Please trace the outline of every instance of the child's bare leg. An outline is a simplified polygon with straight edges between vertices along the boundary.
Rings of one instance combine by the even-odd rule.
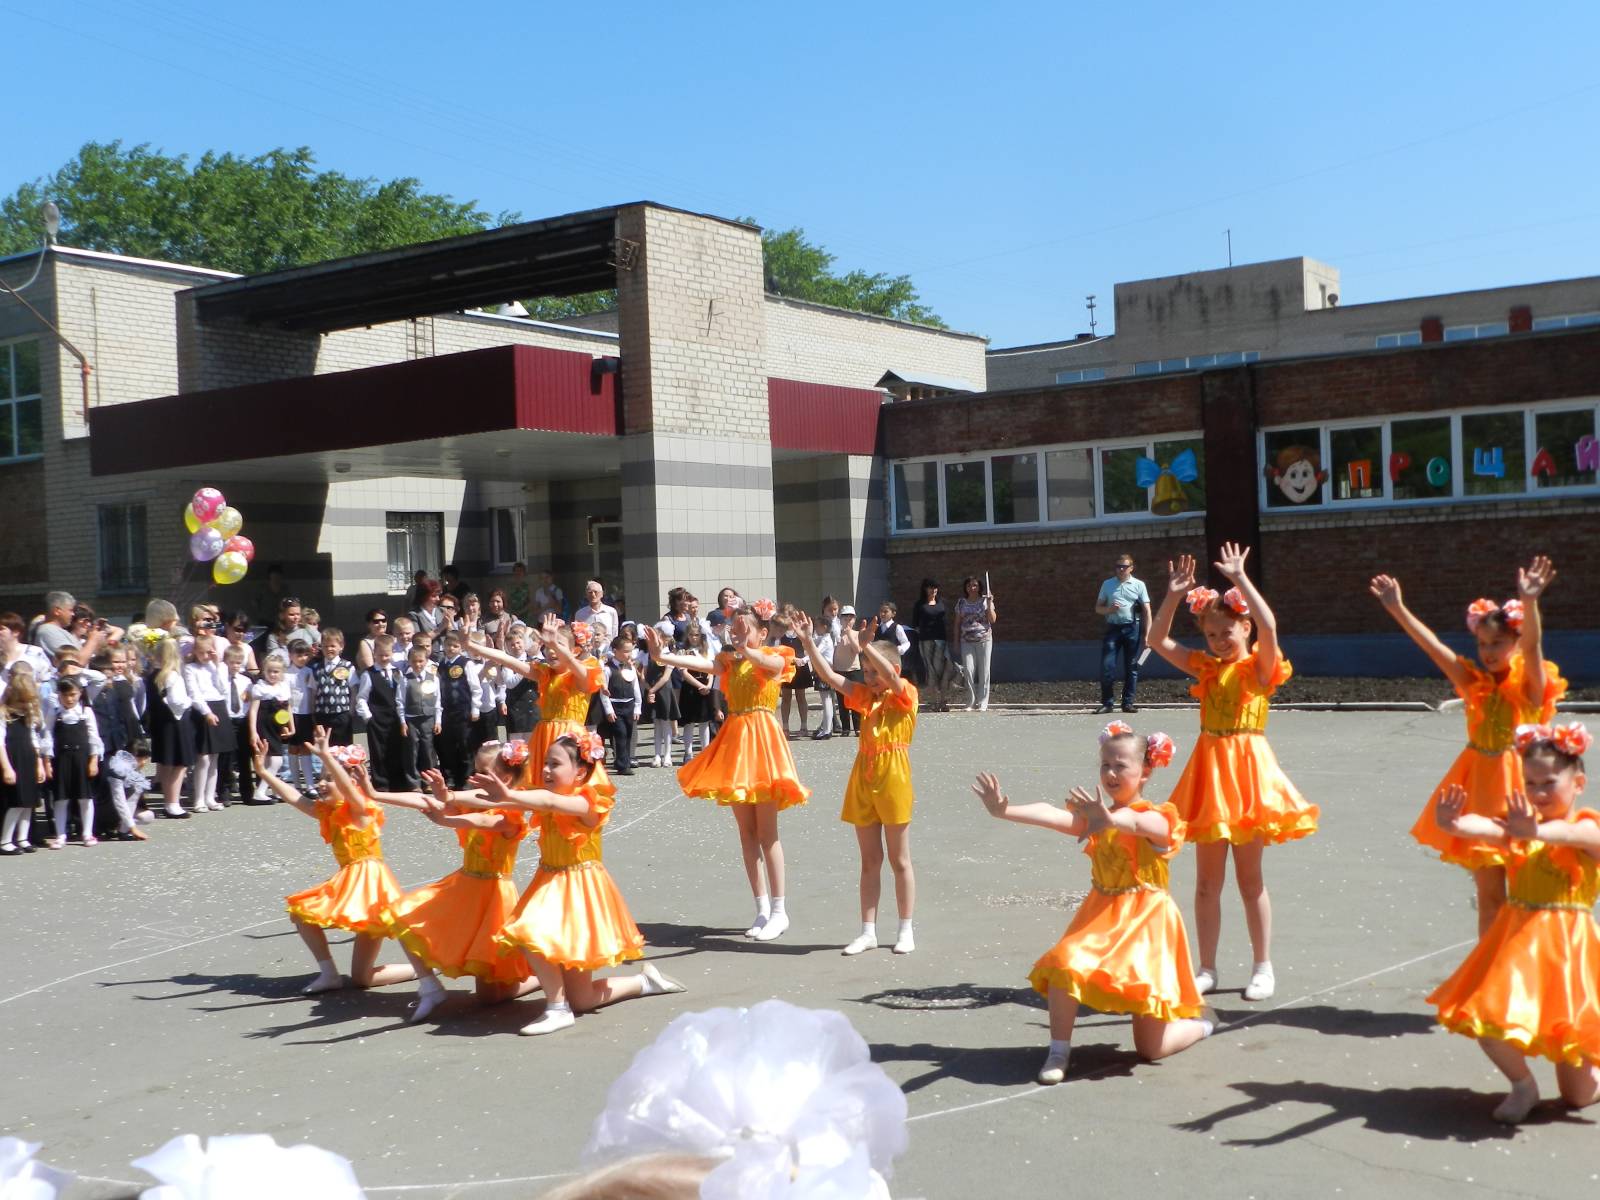
[[[439,981],[434,971],[422,960],[402,943],[401,948],[419,984],[418,998],[407,1021],[414,1023],[424,1020],[448,997],[448,991]]]
[[[1474,870],[1473,874],[1477,896],[1478,923],[1480,938],[1486,932],[1505,903],[1506,895],[1506,873],[1503,867],[1490,866]]]
[[[1065,989],[1052,986],[1046,991],[1049,1015],[1050,1044],[1047,1056],[1037,1076],[1039,1082],[1045,1084],[1060,1083],[1064,1077],[1070,1050],[1070,1041],[1079,1007],[1078,1001]]]
[[[166,813],[170,816],[182,816],[184,812],[181,803],[182,786],[187,769],[181,766],[164,765],[158,769],[158,781],[163,798]]]
[[[487,1006],[506,1002],[540,989],[539,982],[535,977],[516,983],[496,983],[478,979],[475,986],[475,998],[478,1004]]]
[[[1485,1053],[1512,1084],[1511,1091],[1491,1115],[1498,1121],[1514,1125],[1523,1121],[1537,1104],[1539,1099],[1538,1087],[1526,1057],[1520,1049],[1498,1039],[1485,1038],[1478,1041]]]
[[[563,970],[540,955],[524,950],[524,957],[537,978],[546,996],[545,1011],[537,1020],[521,1028],[520,1033],[531,1036],[552,1033],[571,1026],[575,1019],[566,993]]]
[[[808,706],[807,689],[797,686],[793,689],[799,717],[800,731],[803,735],[808,732]]]
[[[586,1012],[631,998],[685,991],[684,985],[663,975],[652,964],[645,962],[638,973],[595,979],[591,971],[567,970],[563,972],[564,985],[572,1007],[577,1012]]]
[[[1201,976],[1209,975],[1213,987],[1216,979],[1216,963],[1221,924],[1221,895],[1226,879],[1229,843],[1222,841],[1199,844],[1196,849],[1195,920]]]
[[[394,964],[377,966],[376,961],[385,939],[379,936],[370,934],[358,934],[355,940],[352,956],[351,980],[357,986],[363,988],[377,987],[412,980],[418,976],[410,964]]]
[[[785,734],[789,731],[789,720],[793,697],[793,687],[786,687],[781,690],[780,699],[781,723]]]
[[[292,922],[303,942],[311,952],[318,967],[318,976],[302,989],[302,994],[310,995],[343,987],[345,982],[334,965],[324,929],[295,917]]]
[[[881,824],[854,826],[860,858],[860,870],[858,886],[862,927],[857,936],[844,947],[842,953],[847,956],[855,955],[877,946],[876,915],[881,893],[881,871],[884,859]]]
[[[754,939],[771,915],[771,902],[763,867],[754,806],[743,804],[730,805],[736,821],[741,853],[748,880],[756,906],[756,917],[751,927],[746,930],[746,936]]]
[[[1237,883],[1245,915],[1254,958],[1252,977],[1243,992],[1246,1000],[1266,1000],[1274,994],[1275,982],[1270,956],[1271,920],[1270,900],[1264,881],[1263,869],[1264,841],[1256,841],[1232,847]]]
[[[899,922],[894,952],[903,954],[912,952],[915,948],[912,922],[916,888],[910,852],[909,823],[884,825],[883,829],[887,847],[887,854],[894,879]]]
[[[1164,1021],[1152,1016],[1133,1016],[1133,1031],[1136,1053],[1146,1061],[1155,1061],[1180,1052],[1206,1037],[1214,1030],[1214,1024],[1208,1019],[1184,1019]]]
[[[1596,1103],[1600,1098],[1600,1062],[1591,1059],[1585,1065],[1579,1066],[1563,1063],[1557,1065],[1556,1070],[1559,1091],[1565,1103],[1574,1108],[1581,1108]]]
[[[785,905],[785,867],[782,847],[778,835],[778,806],[775,801],[769,801],[754,805],[756,831],[771,893],[771,915],[756,936],[758,940],[773,940],[787,930],[789,923]]]

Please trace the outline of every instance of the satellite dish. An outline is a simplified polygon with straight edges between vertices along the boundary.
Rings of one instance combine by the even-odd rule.
[[[498,308],[498,315],[509,317],[521,317],[525,318],[530,315],[527,309],[518,301],[513,301],[509,303],[501,304]]]
[[[57,240],[61,224],[61,211],[54,201],[46,201],[42,208],[42,213],[47,240],[52,244]]]

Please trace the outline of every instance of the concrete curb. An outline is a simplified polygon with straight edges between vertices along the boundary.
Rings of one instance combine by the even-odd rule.
[[[1421,701],[1383,702],[1303,702],[1273,703],[1273,712],[1295,711],[1435,712],[1443,709]],[[1081,704],[1041,702],[1025,703],[990,704],[989,712],[1018,713],[1061,713],[1071,715],[1103,715],[1116,718],[1120,710],[1111,714],[1103,714]],[[1139,712],[1168,711],[1193,711],[1199,708],[1198,702],[1157,702],[1139,705]]]

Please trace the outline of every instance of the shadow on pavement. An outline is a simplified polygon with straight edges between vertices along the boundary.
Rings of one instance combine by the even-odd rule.
[[[840,944],[800,944],[780,939],[768,942],[759,942],[746,938],[742,929],[735,929],[665,923],[638,923],[649,946],[669,948],[690,948],[696,951],[728,951],[764,954],[801,955],[825,951],[839,952]]]
[[[1231,1010],[1215,1007],[1220,1023],[1219,1032],[1226,1034],[1236,1028],[1270,1025],[1304,1029],[1325,1035],[1376,1038],[1387,1038],[1417,1034],[1428,1035],[1435,1029],[1436,1021],[1431,1015],[1417,1012],[1379,1011],[1361,1008],[1345,1008],[1326,1005],[1290,1006],[1267,1011],[1252,1007]]]
[[[880,1064],[899,1062],[928,1062],[934,1068],[900,1082],[901,1090],[908,1094],[944,1080],[956,1080],[984,1086],[1009,1087],[1033,1084],[1044,1056],[1045,1046],[967,1047],[941,1046],[924,1043],[908,1044],[872,1043],[870,1049],[873,1061]],[[1129,1075],[1142,1062],[1134,1052],[1105,1044],[1074,1043],[1068,1083],[1076,1076],[1091,1074],[1098,1078]]]
[[[1309,1136],[1346,1122],[1358,1121],[1373,1132],[1425,1140],[1467,1143],[1514,1138],[1515,1128],[1497,1123],[1489,1115],[1503,1095],[1453,1087],[1429,1087],[1366,1089],[1313,1082],[1271,1083],[1252,1081],[1228,1085],[1247,1099],[1203,1117],[1173,1126],[1186,1132],[1209,1132],[1228,1121],[1266,1112],[1282,1105],[1323,1106],[1327,1111],[1263,1137],[1225,1139],[1222,1145],[1266,1148]],[[1594,1124],[1555,1103],[1545,1102],[1535,1112],[1534,1123],[1560,1122]]]

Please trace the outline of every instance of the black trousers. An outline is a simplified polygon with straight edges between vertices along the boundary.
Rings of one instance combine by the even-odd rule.
[[[406,787],[407,774],[405,764],[406,740],[400,736],[398,723],[386,721],[382,722],[369,720],[365,726],[369,755],[369,767],[375,787],[379,790],[401,790]]]
[[[253,734],[247,717],[232,718],[235,738],[235,749],[221,754],[218,760],[218,799],[224,803],[229,802],[229,797],[236,787],[239,799],[248,799],[252,796],[255,785],[253,766]]]
[[[442,730],[438,738],[437,749],[439,767],[452,789],[464,789],[472,761],[473,751],[471,742],[472,724],[469,714],[447,715],[442,719]]]
[[[636,731],[636,718],[632,712],[625,713],[619,712],[614,717],[602,723],[600,730],[613,749],[615,770],[618,774],[629,775],[633,774],[633,762]]]
[[[841,725],[841,729],[846,732],[854,731],[859,734],[862,720],[862,714],[855,710],[848,708],[844,703],[841,695],[836,704],[836,712]],[[864,675],[862,670],[858,668],[843,672],[844,677],[849,681],[859,683],[864,682]]]
[[[406,790],[420,790],[422,786],[420,774],[422,770],[437,769],[439,765],[435,749],[435,736],[432,716],[424,716],[414,720],[408,719],[406,736],[402,741],[402,767],[403,785]]]

